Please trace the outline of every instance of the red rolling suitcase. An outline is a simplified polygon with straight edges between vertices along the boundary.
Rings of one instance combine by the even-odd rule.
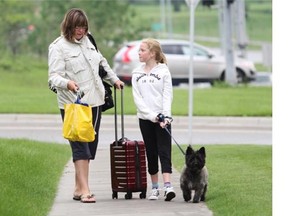
[[[117,119],[116,96],[116,91],[114,88],[115,111],[114,115],[115,121],[115,141],[110,145],[111,177],[112,193],[113,191],[112,198],[118,199],[118,192],[126,192],[125,199],[132,199],[132,192],[141,192],[139,196],[142,200],[146,198],[147,184],[145,146],[143,141],[135,141],[129,140],[124,137],[124,125],[123,102],[123,88],[121,91],[121,126],[122,138],[118,140],[117,133]]]

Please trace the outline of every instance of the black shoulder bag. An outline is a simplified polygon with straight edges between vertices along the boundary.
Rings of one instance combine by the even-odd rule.
[[[113,87],[102,79],[107,75],[107,71],[105,71],[104,67],[101,65],[99,65],[99,76],[101,77],[105,90],[105,99],[104,97],[105,102],[102,106],[102,110],[103,112],[114,107],[114,104],[112,95],[112,91],[111,88]],[[90,41],[94,46],[97,52],[98,52],[98,49],[95,40],[91,34],[89,32],[87,35]]]

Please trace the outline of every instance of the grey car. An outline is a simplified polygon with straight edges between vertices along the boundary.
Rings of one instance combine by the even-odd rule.
[[[194,63],[193,74],[194,82],[212,82],[216,80],[225,80],[225,67],[226,69],[225,57],[217,54],[208,48],[195,43],[194,46],[194,54],[193,59]],[[189,79],[190,53],[190,42],[185,40],[171,40],[167,39],[159,41],[167,59],[168,65],[173,81],[173,85],[177,85],[180,83],[187,83]],[[113,68],[121,80],[128,84],[131,84],[131,71],[140,64],[138,56],[138,52],[141,42],[140,40],[126,43],[115,55],[113,61]],[[238,83],[254,80],[256,76],[256,70],[253,62],[243,58],[235,57],[235,63]]]

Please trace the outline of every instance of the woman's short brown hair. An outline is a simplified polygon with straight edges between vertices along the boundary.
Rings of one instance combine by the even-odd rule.
[[[63,20],[61,24],[61,31],[64,37],[69,41],[73,42],[74,38],[73,39],[74,32],[76,27],[85,27],[85,34],[87,34],[88,30],[88,19],[84,11],[80,9],[76,8],[72,8],[66,13]]]

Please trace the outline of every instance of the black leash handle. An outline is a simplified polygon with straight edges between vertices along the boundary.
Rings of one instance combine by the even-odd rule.
[[[173,137],[171,133],[170,132],[167,127],[164,127],[164,128],[173,140],[176,144],[184,156],[186,155],[184,151],[181,147]]]

